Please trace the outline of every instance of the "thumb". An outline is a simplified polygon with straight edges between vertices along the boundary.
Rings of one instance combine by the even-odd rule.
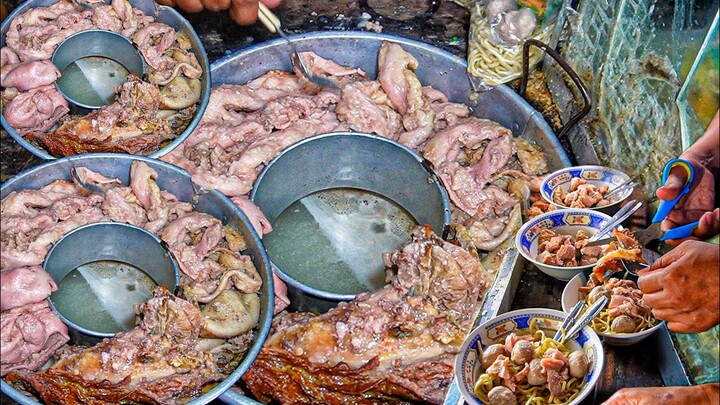
[[[677,197],[688,179],[686,170],[681,167],[677,166],[672,168],[664,185],[656,190],[657,197],[663,200],[671,200]]]

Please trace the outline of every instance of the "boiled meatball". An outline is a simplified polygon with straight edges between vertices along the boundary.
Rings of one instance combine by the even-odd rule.
[[[617,333],[632,333],[635,331],[636,325],[635,321],[630,316],[624,315],[620,315],[613,320],[611,324],[611,331]]]
[[[501,13],[517,9],[517,2],[514,0],[490,0],[487,4],[485,10],[487,20],[489,24],[493,24],[497,16]]]
[[[588,295],[586,299],[588,305],[592,305],[594,303],[603,296],[606,296],[609,300],[610,296],[610,290],[602,284],[593,288]]]
[[[534,357],[535,349],[531,342],[524,340],[520,340],[514,344],[511,354],[511,359],[515,364],[519,365],[523,365],[531,361]]]
[[[497,386],[490,390],[488,394],[489,404],[492,405],[517,405],[517,400],[515,394],[508,388],[504,386]]]
[[[499,43],[507,45],[517,45],[523,40],[531,36],[537,24],[537,18],[533,12],[527,8],[507,12],[499,18],[500,22],[495,26],[494,37]]]
[[[568,358],[570,375],[573,377],[580,379],[583,379],[587,374],[589,366],[588,361],[583,351],[578,350],[571,353]]]
[[[530,369],[527,376],[527,380],[530,385],[536,386],[540,386],[546,384],[547,380],[546,375],[542,373],[542,368],[540,359],[533,359],[529,364]]]
[[[484,371],[493,364],[499,355],[505,355],[504,345],[500,344],[494,344],[484,349],[482,356],[482,365]]]

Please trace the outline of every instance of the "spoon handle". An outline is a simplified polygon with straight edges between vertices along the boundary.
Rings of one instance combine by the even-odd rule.
[[[566,331],[573,326],[576,320],[579,313],[584,305],[584,301],[580,299],[575,305],[568,314],[559,328],[556,333],[553,339],[559,342],[562,337],[562,331]]]
[[[601,296],[601,298],[596,301],[570,329],[565,336],[561,343],[569,339],[581,330],[585,326],[591,322],[602,310],[608,302],[607,296]]]

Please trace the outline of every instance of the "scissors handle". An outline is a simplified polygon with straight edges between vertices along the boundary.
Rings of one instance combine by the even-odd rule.
[[[663,241],[667,240],[678,239],[682,239],[688,237],[692,235],[692,231],[698,226],[699,222],[700,221],[696,221],[691,223],[678,227],[667,230],[664,234],[659,240]]]
[[[677,158],[669,161],[664,167],[662,175],[662,185],[666,185],[665,184],[672,168],[676,166],[679,166],[683,168],[687,171],[688,177],[685,184],[677,197],[672,200],[667,201],[665,200],[661,200],[652,222],[654,223],[662,221],[674,207],[682,196],[688,193],[694,177],[694,170],[691,164],[687,160]]]

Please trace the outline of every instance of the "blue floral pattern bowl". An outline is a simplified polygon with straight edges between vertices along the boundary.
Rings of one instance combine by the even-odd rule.
[[[541,186],[540,191],[543,198],[558,209],[571,208],[565,205],[556,203],[553,199],[554,194],[559,187],[566,193],[570,185],[571,180],[576,177],[585,179],[587,183],[600,187],[608,185],[610,190],[630,180],[628,175],[616,169],[600,166],[594,166],[587,165],[583,166],[577,166],[560,169],[546,176]],[[634,188],[629,188],[611,197],[613,203],[600,207],[586,207],[588,208],[613,215],[620,207],[622,202],[632,194]]]
[[[538,254],[538,236],[543,229],[549,229],[558,234],[575,236],[578,230],[583,230],[588,237],[593,235],[607,223],[611,217],[601,212],[588,209],[559,209],[542,214],[524,223],[516,235],[516,246],[523,257],[530,261],[544,273],[560,280],[567,281],[582,271],[592,269],[593,264],[583,266],[565,267],[545,264],[535,260]]]
[[[464,342],[456,358],[455,369],[455,376],[460,390],[466,402],[475,405],[485,404],[473,394],[475,382],[481,373],[481,354],[483,349],[495,343],[504,343],[506,336],[510,333],[529,329],[531,324],[538,324],[541,330],[545,331],[546,336],[552,337],[567,314],[557,310],[542,308],[534,308],[513,311],[502,314],[481,324],[470,333]],[[564,344],[571,350],[583,350],[589,362],[589,367],[585,383],[580,392],[568,405],[577,404],[590,394],[600,377],[604,362],[604,354],[601,340],[593,330],[586,326],[575,336]]]
[[[626,346],[635,344],[650,336],[662,327],[663,322],[658,321],[656,325],[648,329],[634,333],[607,333],[595,332],[600,336],[604,343],[614,346]],[[569,312],[582,298],[581,294],[579,290],[582,286],[586,285],[589,279],[588,275],[584,273],[580,273],[572,278],[564,288],[561,299],[561,304],[564,311]]]

